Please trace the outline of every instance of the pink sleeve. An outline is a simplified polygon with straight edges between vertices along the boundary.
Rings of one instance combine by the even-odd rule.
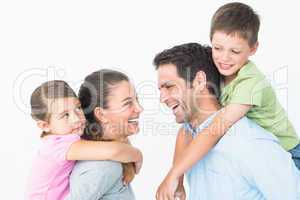
[[[76,134],[71,134],[69,135],[65,135],[58,137],[53,138],[52,144],[53,144],[52,156],[55,160],[64,161],[66,160],[66,156],[69,149],[72,144],[77,141],[80,140],[80,136]]]

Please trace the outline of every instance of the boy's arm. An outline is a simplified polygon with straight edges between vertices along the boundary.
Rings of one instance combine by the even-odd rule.
[[[127,144],[120,142],[95,141],[80,140],[78,141],[73,143],[70,147],[68,151],[66,156],[67,160],[111,160],[125,163],[132,162],[138,162],[142,160],[142,153],[137,149],[128,144]]]
[[[177,159],[171,170],[174,177],[178,177],[180,176],[200,160],[208,153],[231,126],[244,116],[245,116],[247,112],[251,109],[252,105],[234,104],[229,104],[220,110],[213,119],[211,124],[207,128],[203,130],[199,133],[197,135],[183,152],[184,156]]]
[[[175,150],[174,155],[173,164],[178,160],[180,156],[184,156],[182,154],[189,143],[191,142],[192,138],[191,134],[186,132],[185,131],[183,128],[181,128],[177,136]],[[179,199],[180,200],[184,200],[186,199],[186,195],[183,183],[184,179],[184,175],[183,175],[179,177],[178,182],[179,180],[178,186],[175,192],[175,197],[176,195]]]
[[[173,160],[173,164],[184,154],[182,154],[184,150],[192,139],[191,135],[189,133],[185,133],[185,129],[181,128],[178,133],[177,135],[175,148]],[[173,197],[176,193],[176,195],[180,200],[185,200],[186,197],[184,188],[183,187],[184,174],[178,178],[178,184],[177,188],[174,188],[172,192]],[[158,199],[163,198],[164,195],[162,190],[161,189],[164,183],[162,183],[159,187],[156,194],[157,198]]]
[[[184,128],[181,128],[178,133],[177,135],[175,147],[173,162],[173,166],[180,158],[182,155],[183,157],[183,153],[185,149],[191,141],[192,140],[192,136],[188,133],[185,132]],[[179,180],[179,184],[180,186],[182,182],[183,184],[183,174]]]
[[[197,135],[189,144],[183,151],[180,155],[184,156],[178,156],[173,166],[164,180],[159,189],[161,196],[159,199],[169,198],[170,199],[174,198],[174,193],[173,188],[174,184],[178,185],[178,178],[181,176],[189,169],[206,155],[233,124],[243,117],[250,110],[252,106],[251,105],[235,104],[229,104],[223,108],[219,112],[213,119],[212,123],[205,129],[199,133]]]

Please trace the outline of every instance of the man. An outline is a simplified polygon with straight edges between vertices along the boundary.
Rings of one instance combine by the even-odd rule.
[[[190,190],[190,200],[207,199],[211,200],[230,199],[260,200],[265,199],[279,200],[284,199],[300,199],[300,173],[295,166],[290,154],[280,146],[277,139],[271,134],[245,117],[240,120],[232,126],[212,150],[201,160],[196,163],[187,164],[186,160],[198,160],[190,157],[199,157],[199,152],[203,152],[203,149],[195,148],[210,144],[199,144],[198,141],[210,141],[193,139],[200,137],[218,137],[212,133],[217,129],[224,128],[221,124],[228,123],[220,120],[219,125],[211,130],[207,130],[208,134],[198,134],[212,122],[217,113],[225,113],[218,101],[220,77],[211,57],[211,49],[195,43],[190,43],[173,47],[158,54],[153,61],[158,73],[158,85],[161,95],[160,100],[173,110],[177,123],[184,123],[177,136],[173,166],[159,188],[156,195],[157,200],[175,199],[175,195],[181,199],[185,199],[185,192],[183,186],[183,174],[186,173]]]

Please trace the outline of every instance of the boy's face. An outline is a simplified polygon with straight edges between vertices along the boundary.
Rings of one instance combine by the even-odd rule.
[[[231,77],[234,78],[239,70],[248,62],[248,58],[255,53],[258,45],[257,43],[252,46],[254,47],[249,47],[248,41],[239,36],[239,34],[228,34],[224,32],[220,31],[216,31],[213,35],[211,43],[212,43],[212,53],[214,62],[219,72],[227,78]]]
[[[185,80],[178,75],[176,66],[172,64],[164,64],[159,66],[158,70],[158,86],[160,93],[160,99],[161,103],[163,103],[171,109],[172,109],[173,113],[176,118],[176,122],[179,123],[183,123],[189,115],[190,111],[189,107],[190,101],[188,97],[190,96],[192,90],[188,87]]]

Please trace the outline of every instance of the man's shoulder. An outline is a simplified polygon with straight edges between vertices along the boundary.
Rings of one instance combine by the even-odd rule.
[[[246,117],[243,117],[234,124],[232,126],[222,138],[219,142],[217,147],[227,151],[233,150],[231,151],[237,153],[242,151],[242,149],[246,150],[248,149],[252,151],[255,146],[258,146],[263,144],[259,141],[263,141],[266,143],[274,143],[274,145],[278,145],[278,139],[272,134],[258,125],[254,122]],[[239,151],[236,151],[236,148],[239,148]]]

